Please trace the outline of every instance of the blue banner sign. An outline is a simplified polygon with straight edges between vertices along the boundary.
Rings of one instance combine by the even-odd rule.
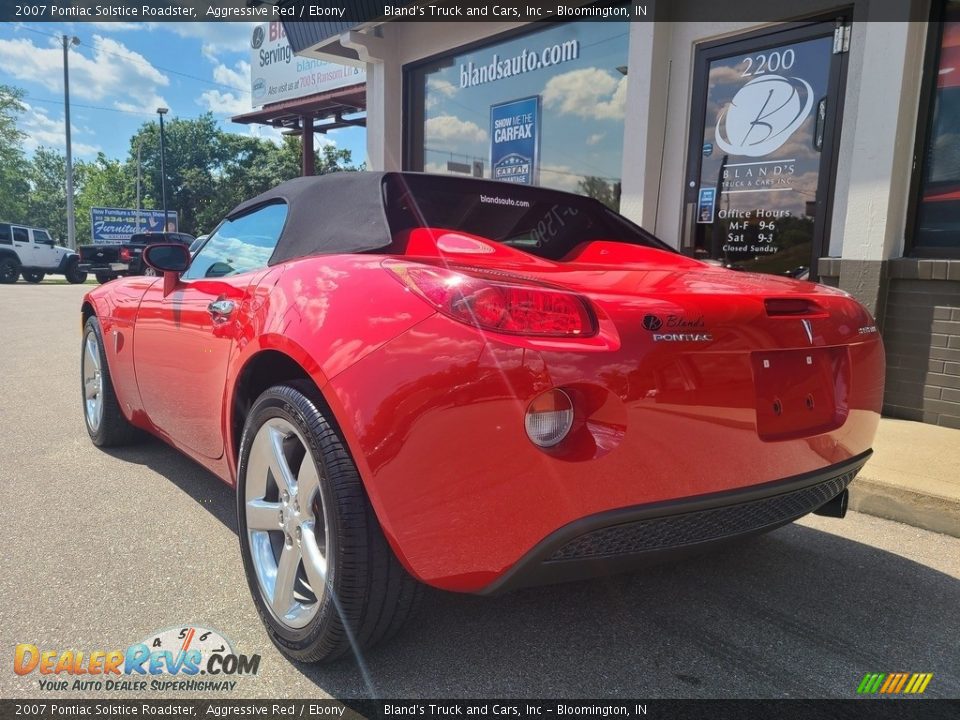
[[[178,227],[178,217],[176,211],[167,211],[167,228],[164,227],[164,214],[162,210],[142,210],[128,209],[92,207],[91,212],[91,223],[92,241],[96,244],[105,244],[126,241],[135,233],[148,232],[177,231]]]
[[[534,185],[538,182],[539,145],[541,106],[539,95],[490,106],[491,147],[492,179],[520,184]]]

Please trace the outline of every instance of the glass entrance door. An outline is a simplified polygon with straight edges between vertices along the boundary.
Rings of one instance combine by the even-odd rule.
[[[815,262],[826,246],[834,148],[839,113],[843,47],[835,45],[835,22],[810,24],[698,50],[686,201],[689,214],[687,246],[697,257],[715,259],[732,268],[804,277],[816,275]]]

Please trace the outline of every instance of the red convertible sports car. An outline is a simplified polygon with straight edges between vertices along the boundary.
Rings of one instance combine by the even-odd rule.
[[[82,389],[86,426],[95,445],[108,446],[133,441],[143,430],[158,436],[236,487],[240,548],[255,605],[276,645],[296,660],[334,659],[388,636],[410,615],[423,586],[480,594],[628,569],[647,559],[769,530],[812,512],[843,517],[847,486],[869,456],[881,406],[884,371],[883,346],[871,315],[845,292],[806,282],[725,270],[685,257],[595,200],[551,190],[473,179],[402,173],[344,173],[292,180],[235,208],[192,258],[184,245],[150,245],[142,255],[163,277],[128,277],[95,289],[83,299]]]

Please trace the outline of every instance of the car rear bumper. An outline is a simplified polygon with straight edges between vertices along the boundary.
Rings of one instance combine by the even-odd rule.
[[[131,271],[131,265],[126,263],[106,263],[102,264],[84,263],[79,263],[78,268],[82,272],[126,274]]]
[[[582,579],[627,571],[651,562],[690,554],[710,546],[772,530],[813,512],[844,491],[873,453],[871,449],[853,458],[816,471],[761,485],[673,501],[613,510],[586,517],[566,525],[545,538],[497,580],[478,594],[498,594],[522,587]]]

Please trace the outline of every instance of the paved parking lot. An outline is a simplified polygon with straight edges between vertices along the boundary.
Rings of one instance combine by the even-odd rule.
[[[322,668],[293,665],[272,648],[256,616],[241,570],[231,490],[159,441],[107,453],[89,444],[81,415],[79,369],[80,299],[87,286],[0,284],[0,368],[4,380],[0,408],[0,525],[6,543],[0,556],[0,698],[38,696],[37,673],[21,679],[10,670],[16,643],[33,643],[44,649],[120,649],[167,627],[193,623],[220,630],[240,652],[263,654],[258,677],[243,679],[230,697],[482,697],[486,696],[787,697],[851,697],[866,672],[933,672],[927,696],[960,697],[960,540],[852,512],[844,521],[814,517],[719,554],[603,581],[525,590],[495,600],[432,592],[419,615],[395,640],[360,659]]]

